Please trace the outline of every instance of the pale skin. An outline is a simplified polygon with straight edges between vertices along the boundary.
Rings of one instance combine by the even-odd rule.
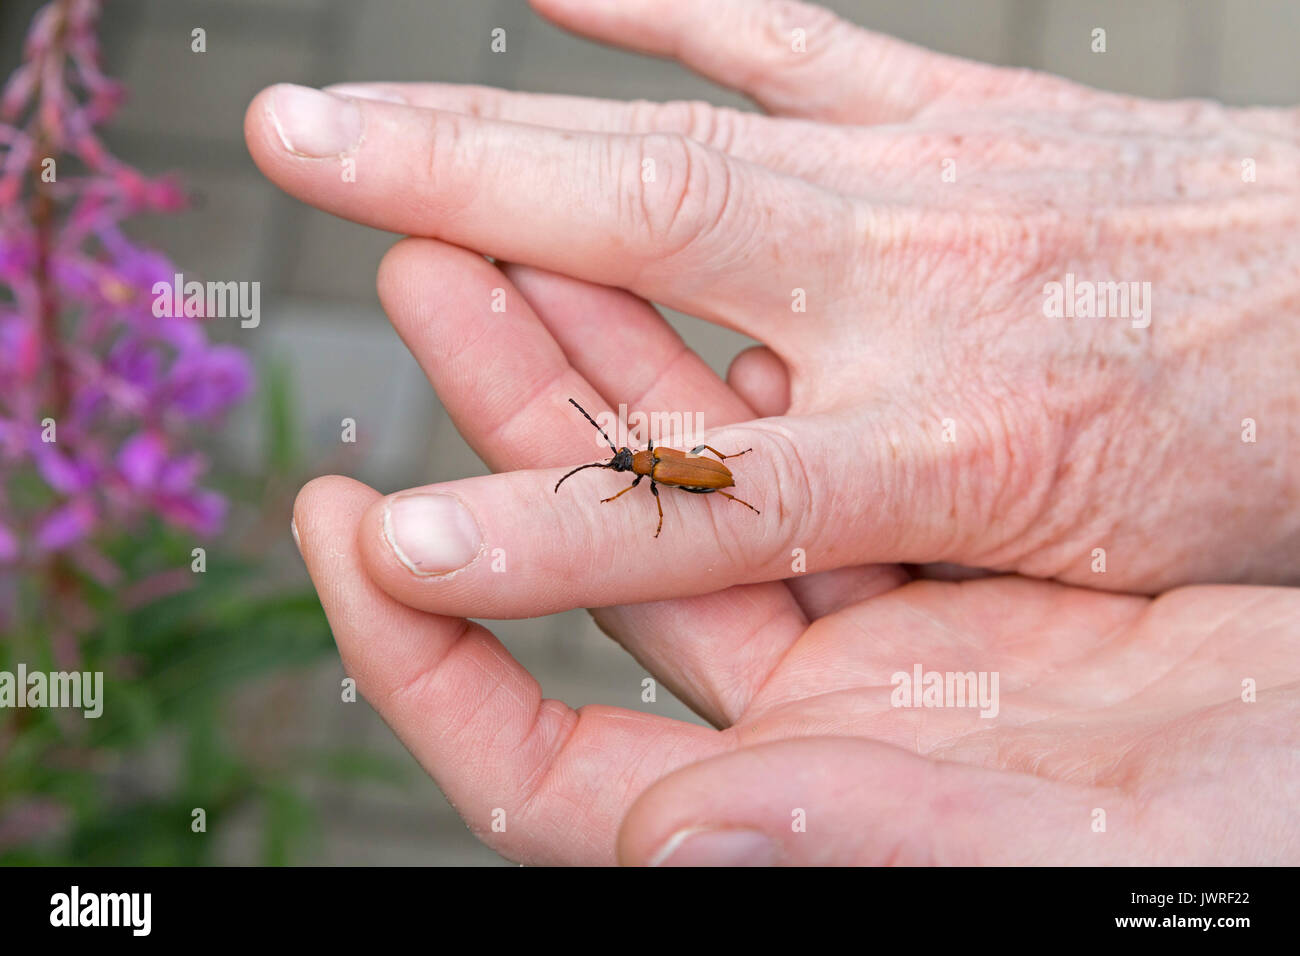
[[[535,863],[758,862],[1297,862],[1300,783],[1300,598],[1283,584],[1300,575],[1300,335],[1300,112],[1137,100],[930,54],[788,3],[535,2],[540,13],[601,40],[669,56],[756,99],[772,117],[680,104],[629,104],[441,85],[354,86],[311,106],[274,87],[251,104],[245,130],[255,161],[283,189],[337,215],[422,238],[401,241],[380,268],[380,300],[465,438],[498,474],[428,487],[465,505],[481,546],[465,568],[436,574],[393,553],[392,498],[340,477],[312,482],[295,505],[295,527],[349,673],[484,840],[512,859]],[[476,618],[531,616],[579,606],[717,730],[606,707],[571,710],[541,691]],[[604,506],[626,477],[590,470],[551,490],[569,467],[601,457],[570,396],[592,411],[615,407],[704,411],[713,447],[755,450],[734,462],[738,494],[758,508],[662,489],[664,533],[653,539],[653,501],[640,489]],[[1046,317],[1043,287],[1070,272],[1082,280],[1152,282],[1151,322]],[[1000,673],[1000,712],[891,707],[891,674],[926,669]],[[682,344],[648,299],[742,330],[765,344],[738,357],[725,383]],[[910,580],[897,561],[990,567],[1012,575],[958,583]],[[807,30],[809,54],[789,52],[792,27]],[[791,577],[793,550],[806,553],[808,572]],[[508,554],[509,572],[492,571],[492,548]],[[493,289],[505,289],[507,312],[492,312]],[[506,833],[490,831],[495,809],[506,811]],[[340,176],[341,157],[355,161],[355,182]]]

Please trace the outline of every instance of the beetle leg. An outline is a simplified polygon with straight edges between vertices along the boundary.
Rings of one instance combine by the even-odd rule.
[[[651,491],[655,497],[658,510],[658,525],[654,537],[657,538],[660,534],[662,528],[663,518],[663,513],[657,485],[652,478],[651,483]]]
[[[724,491],[718,490],[716,493],[720,494],[729,499],[741,503],[752,510],[757,514],[762,514],[758,510],[748,503]]]
[[[748,448],[740,452],[728,455],[720,452],[716,449],[706,444],[701,444],[692,449],[691,454],[695,455],[699,455],[702,450],[708,450],[713,452],[720,460],[734,457],[738,457],[751,451],[753,448]]]
[[[636,487],[643,476],[637,476],[629,486],[615,495],[605,499],[601,499],[601,503],[606,503],[614,500]]]

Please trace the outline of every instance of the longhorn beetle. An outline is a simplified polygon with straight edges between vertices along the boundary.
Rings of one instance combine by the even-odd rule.
[[[628,447],[616,448],[606,433],[576,401],[570,398],[569,402],[597,429],[615,454],[611,461],[588,464],[575,468],[560,479],[554,488],[557,494],[561,484],[576,472],[589,468],[606,468],[622,472],[631,471],[637,476],[629,487],[609,498],[602,499],[601,503],[610,502],[636,487],[643,478],[649,476],[651,492],[655,496],[659,520],[654,537],[660,536],[663,520],[662,504],[659,499],[658,483],[696,494],[717,493],[742,504],[759,515],[757,508],[720,489],[734,486],[733,475],[721,460],[746,454],[753,448],[731,455],[722,454],[707,444],[696,446],[689,454],[680,450],[662,447],[656,449],[651,439],[647,450],[634,452]],[[718,457],[718,461],[698,456],[702,450],[708,450]]]

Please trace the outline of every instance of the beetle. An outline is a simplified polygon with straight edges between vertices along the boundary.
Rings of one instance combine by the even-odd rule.
[[[660,484],[696,494],[716,493],[744,505],[757,514],[762,514],[750,504],[722,490],[734,486],[733,474],[721,461],[751,452],[752,447],[731,455],[723,454],[707,444],[698,445],[688,453],[677,449],[662,447],[656,448],[651,440],[647,449],[634,452],[629,447],[617,448],[607,434],[577,402],[570,397],[569,402],[591,423],[607,442],[615,455],[610,461],[583,465],[565,474],[555,485],[556,494],[563,482],[579,471],[589,468],[605,468],[623,472],[629,471],[637,476],[629,487],[600,503],[610,502],[636,487],[644,477],[649,477],[651,491],[655,497],[658,510],[658,524],[654,537],[658,537],[662,529],[663,515],[658,488]],[[718,457],[717,461],[699,455],[706,449]]]

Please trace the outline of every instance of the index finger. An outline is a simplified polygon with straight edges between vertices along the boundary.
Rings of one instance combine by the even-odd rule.
[[[559,130],[341,96],[282,84],[258,94],[246,114],[246,139],[258,167],[284,190],[330,212],[382,229],[437,238],[496,257],[634,291],[645,297],[773,342],[790,323],[792,291],[803,288],[810,299],[825,288],[843,296],[848,263],[866,261],[849,250],[860,227],[854,201],[802,180],[747,163],[678,134],[623,134]],[[807,336],[807,314],[785,335],[792,343]]]

